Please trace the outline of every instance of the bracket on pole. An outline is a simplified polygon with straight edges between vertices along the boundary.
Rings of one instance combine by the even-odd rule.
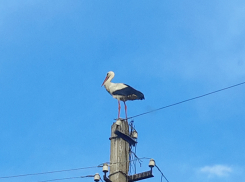
[[[113,182],[108,178],[106,176],[106,174],[104,174],[103,178],[105,182]]]
[[[135,146],[136,142],[137,143],[133,138],[126,134],[117,129],[116,129],[114,133],[127,142],[131,145]]]
[[[128,176],[128,182],[138,181],[141,180],[149,178],[154,177],[152,173],[152,170],[148,171],[142,173],[139,173],[134,175]]]

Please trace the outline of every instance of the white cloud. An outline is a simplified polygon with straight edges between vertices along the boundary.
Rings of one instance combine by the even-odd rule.
[[[206,166],[201,168],[200,171],[202,173],[204,173],[208,175],[208,177],[215,177],[213,176],[222,177],[227,176],[233,171],[231,167],[224,165],[214,165],[212,166]]]

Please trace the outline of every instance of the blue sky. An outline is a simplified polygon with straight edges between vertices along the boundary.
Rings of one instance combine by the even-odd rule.
[[[122,82],[130,85],[144,93],[146,100],[140,101],[128,102],[128,115],[132,116],[245,81],[245,12],[245,2],[241,0],[227,1],[172,1],[147,0],[123,1],[101,1],[97,0],[85,1],[78,0],[30,1],[0,0],[0,145],[0,177],[22,174],[77,168],[98,165],[109,160],[110,142],[110,128],[117,115],[117,101],[111,97],[101,85],[108,71],[115,71],[114,82]],[[154,158],[156,162],[170,182],[222,182],[245,181],[245,148],[244,139],[245,117],[244,108],[245,104],[244,85],[206,97],[149,114],[134,118],[134,122],[139,135],[137,149],[137,156]],[[5,182],[37,181],[102,173],[100,167],[85,170],[16,178],[0,179]],[[148,170],[148,160],[144,160],[141,167],[136,168],[138,173]],[[146,181],[160,181],[160,173],[154,168],[155,177]],[[91,178],[68,180],[69,181],[94,181]]]

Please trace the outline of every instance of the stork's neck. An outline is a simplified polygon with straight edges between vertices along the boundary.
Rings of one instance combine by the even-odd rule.
[[[104,84],[105,85],[106,85],[110,84],[112,79],[114,78],[112,76],[108,78]]]
[[[105,87],[108,92],[109,90],[109,88],[111,84],[114,84],[110,81],[112,80],[114,76],[111,76],[111,78],[110,76],[104,84]]]

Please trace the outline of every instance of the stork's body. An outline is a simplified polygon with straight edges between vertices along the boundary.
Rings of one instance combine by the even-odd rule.
[[[120,101],[123,101],[125,106],[126,120],[127,118],[127,107],[125,102],[128,100],[140,100],[144,99],[144,95],[139,91],[136,90],[128,85],[121,83],[112,83],[111,81],[114,77],[115,76],[114,72],[110,71],[111,72],[108,72],[106,77],[102,85],[102,86],[104,85],[106,89],[113,97],[114,98],[118,100],[118,119],[120,116],[120,111],[121,107],[120,105]]]

